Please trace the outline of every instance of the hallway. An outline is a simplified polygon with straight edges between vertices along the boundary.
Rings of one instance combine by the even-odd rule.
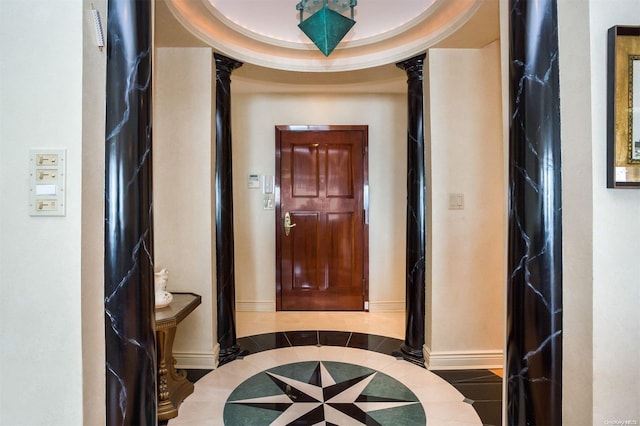
[[[195,392],[183,402],[178,417],[169,421],[169,425],[249,425],[324,424],[355,425],[359,424],[430,425],[500,425],[502,384],[499,371],[471,370],[429,371],[391,355],[402,343],[405,313],[329,312],[237,312],[238,342],[248,354],[211,372],[206,370],[188,370],[189,378],[195,382]]]

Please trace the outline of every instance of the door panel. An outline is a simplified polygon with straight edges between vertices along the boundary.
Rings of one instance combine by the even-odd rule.
[[[335,197],[352,198],[354,193],[353,182],[353,169],[352,165],[353,161],[352,147],[347,145],[341,145],[327,144],[327,197]]]
[[[363,188],[366,183],[367,126],[351,126],[297,127],[277,126],[276,131],[276,176],[277,306],[278,310],[363,310],[368,296],[368,286],[365,270],[367,255],[366,234],[368,227],[364,220]],[[288,235],[285,231],[284,219],[287,212],[292,220]]]
[[[319,149],[317,144],[299,144],[291,147],[291,175],[292,197],[318,197],[320,184],[319,181]]]
[[[290,272],[292,276],[292,281],[291,286],[293,290],[305,290],[320,289],[322,281],[320,276],[319,251],[320,240],[319,229],[319,213],[304,213],[300,212],[292,214],[293,221],[296,225],[296,229],[290,235],[286,237],[289,242],[287,246],[291,248],[291,261],[292,269]]]
[[[354,215],[348,212],[346,213],[331,213],[327,214],[328,230],[327,240],[328,250],[327,256],[328,282],[335,283],[336,286],[341,285],[348,286],[343,290],[350,291],[349,286],[357,286],[353,291],[357,291],[360,283],[354,281],[353,277],[354,267],[356,263],[356,249],[354,246]]]

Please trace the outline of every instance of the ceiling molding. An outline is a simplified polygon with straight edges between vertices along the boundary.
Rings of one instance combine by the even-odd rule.
[[[238,60],[260,66],[280,70],[306,72],[325,72],[348,71],[371,68],[397,62],[425,52],[429,48],[445,40],[467,23],[487,0],[435,0],[425,9],[420,11],[414,19],[410,19],[395,27],[382,29],[376,33],[375,29],[367,29],[365,37],[351,40],[347,38],[333,51],[329,57],[325,57],[313,44],[303,39],[299,43],[292,41],[297,35],[292,36],[285,40],[264,35],[264,30],[253,31],[236,23],[233,19],[223,14],[208,0],[165,0],[167,6],[177,21],[195,37],[222,54]],[[291,25],[291,32],[299,32],[296,20]],[[366,7],[366,2],[361,2],[357,8]],[[361,22],[356,25],[366,25]]]

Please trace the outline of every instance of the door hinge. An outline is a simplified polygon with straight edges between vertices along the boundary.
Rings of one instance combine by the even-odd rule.
[[[369,310],[369,303],[370,302],[366,301],[364,303],[364,310]]]

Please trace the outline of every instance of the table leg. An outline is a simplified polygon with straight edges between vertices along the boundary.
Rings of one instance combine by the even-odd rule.
[[[186,379],[186,372],[176,370],[175,365],[176,361],[173,356],[172,351],[176,330],[176,326],[156,330],[158,361],[158,375],[157,379],[158,397],[158,420],[167,420],[178,416],[178,409],[183,400],[194,391],[194,385]]]

